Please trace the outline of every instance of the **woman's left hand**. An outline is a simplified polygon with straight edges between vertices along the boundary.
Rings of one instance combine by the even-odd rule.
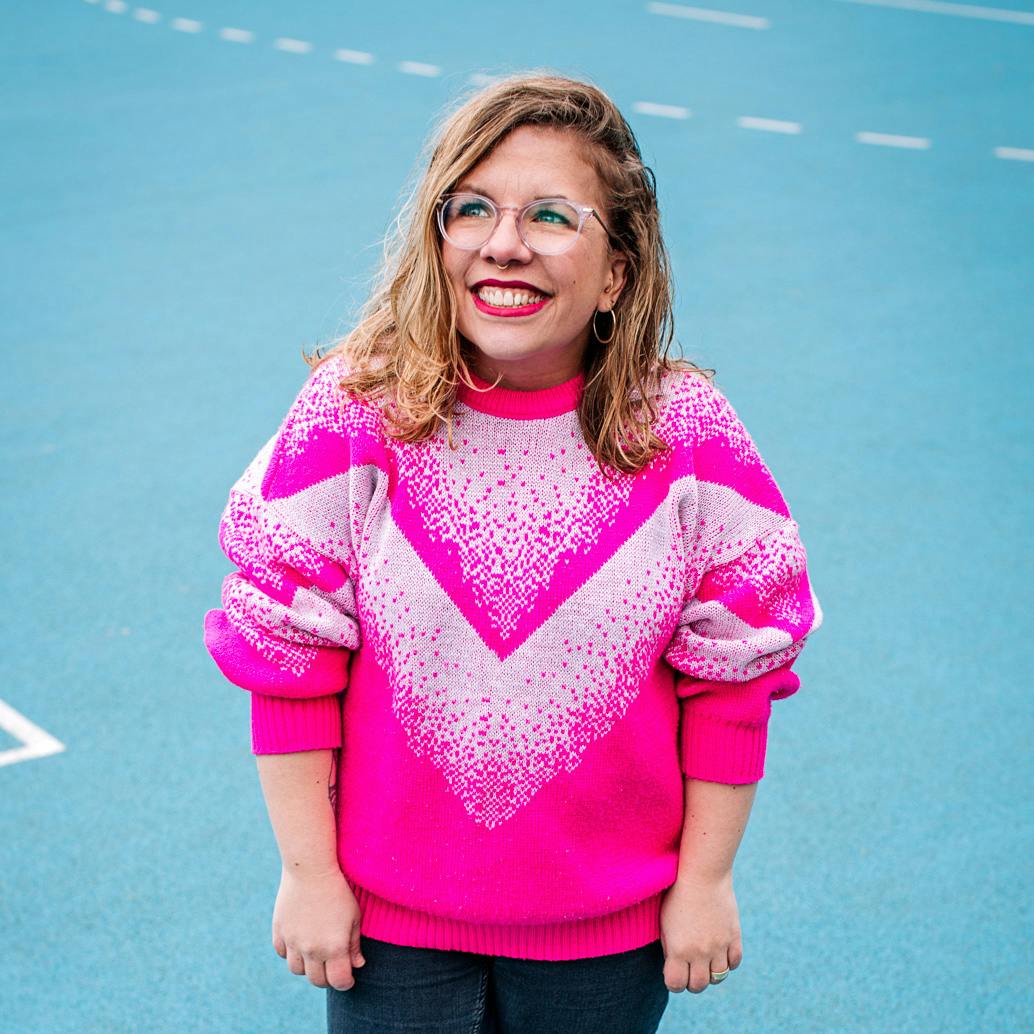
[[[669,992],[680,992],[687,989],[697,994],[709,987],[711,974],[738,967],[742,959],[742,937],[731,872],[721,877],[684,875],[667,891],[662,901],[660,916],[661,939],[665,957],[664,979]]]

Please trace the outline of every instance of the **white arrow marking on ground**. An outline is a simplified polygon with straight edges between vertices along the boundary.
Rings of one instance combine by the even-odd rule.
[[[46,756],[65,751],[65,745],[0,699],[0,727],[13,737],[22,741],[22,746],[0,751],[0,766]]]

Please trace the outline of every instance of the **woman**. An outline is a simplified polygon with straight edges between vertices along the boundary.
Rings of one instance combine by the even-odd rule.
[[[283,864],[272,941],[291,971],[326,989],[330,1032],[409,1030],[645,1034],[656,1030],[671,991],[704,991],[741,965],[742,945],[731,869],[763,767],[770,702],[799,688],[791,665],[821,618],[795,521],[744,426],[709,376],[687,362],[669,360],[671,285],[652,175],[623,116],[596,86],[536,72],[501,80],[471,97],[445,120],[358,327],[314,366],[280,428],[233,487],[220,529],[221,546],[239,569],[225,578],[221,608],[206,614],[205,643],[225,676],[251,692],[253,749]]]

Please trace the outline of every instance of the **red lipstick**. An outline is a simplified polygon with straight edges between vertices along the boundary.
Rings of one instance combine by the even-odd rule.
[[[548,296],[548,292],[546,292],[536,286],[526,282],[513,280],[507,281],[495,279],[484,279],[479,281],[473,286],[472,290],[485,286],[489,286],[514,289],[526,289],[535,293]]]

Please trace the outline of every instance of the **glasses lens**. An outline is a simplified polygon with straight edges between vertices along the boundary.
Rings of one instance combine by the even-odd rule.
[[[522,235],[529,247],[542,254],[559,254],[572,246],[579,233],[580,215],[575,207],[563,201],[542,201],[531,206],[524,214],[521,225]]]
[[[530,206],[523,216],[520,227],[520,234],[531,249],[542,254],[551,255],[565,252],[579,236],[580,213],[574,206],[563,201],[540,201]],[[486,198],[471,194],[459,194],[445,200],[440,210],[440,224],[445,237],[457,247],[468,249],[480,248],[490,237],[495,227],[495,210]]]
[[[442,230],[446,237],[458,247],[470,249],[481,247],[489,237],[495,224],[495,213],[486,200],[476,195],[456,195],[446,200],[442,207],[440,218]]]

